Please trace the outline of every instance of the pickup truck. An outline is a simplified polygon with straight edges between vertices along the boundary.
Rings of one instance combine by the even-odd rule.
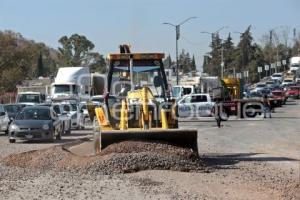
[[[213,103],[209,94],[190,94],[182,97],[178,102],[178,116],[181,117],[205,117],[212,116],[212,110],[214,106],[214,101]]]

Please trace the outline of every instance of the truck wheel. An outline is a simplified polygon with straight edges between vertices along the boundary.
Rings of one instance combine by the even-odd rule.
[[[255,112],[255,108],[253,107],[247,107],[246,109],[251,111],[245,113],[246,115],[246,117],[251,118],[255,118],[257,114],[257,112]]]
[[[71,133],[71,129],[68,129],[66,132],[67,135],[70,135]]]
[[[9,139],[9,143],[15,143],[17,141],[14,139]]]

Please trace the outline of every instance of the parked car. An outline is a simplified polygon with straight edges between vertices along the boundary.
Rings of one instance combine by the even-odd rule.
[[[16,142],[16,139],[27,140],[48,140],[52,141],[61,139],[62,129],[62,125],[60,120],[58,116],[51,107],[45,106],[29,106],[31,107],[26,107],[19,113],[17,115],[14,121],[10,124],[9,129],[9,142],[12,143]]]
[[[214,105],[214,101],[213,103],[209,95],[210,94],[190,94],[182,97],[183,98],[178,101],[178,113],[179,117],[199,117],[212,116],[212,109]]]
[[[299,99],[300,97],[300,86],[290,86],[287,90],[286,92],[288,97]]]
[[[68,134],[72,133],[71,132],[71,119],[67,112],[64,112],[63,105],[56,103],[52,104],[40,104],[44,106],[52,107],[53,109],[56,113],[61,121],[62,125],[62,129],[63,133]]]
[[[10,122],[8,114],[5,109],[4,106],[5,105],[0,104],[0,132],[5,132],[6,135],[8,133],[9,125],[9,120]]]
[[[14,120],[17,114],[25,107],[27,106],[24,104],[5,104],[4,107],[5,109],[8,114],[10,121]]]

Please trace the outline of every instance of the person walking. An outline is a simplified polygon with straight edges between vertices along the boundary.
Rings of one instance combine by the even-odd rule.
[[[271,113],[271,104],[269,99],[267,95],[264,95],[263,100],[262,98],[263,105],[264,117],[265,119],[268,112],[269,114],[269,118],[272,118]]]
[[[217,124],[218,128],[222,127],[221,126],[221,104],[219,100],[216,100],[215,106],[214,111],[215,109],[215,117]]]

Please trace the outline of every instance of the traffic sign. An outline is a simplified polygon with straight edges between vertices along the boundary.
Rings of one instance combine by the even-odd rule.
[[[265,65],[264,67],[266,71],[269,71],[269,65]]]

